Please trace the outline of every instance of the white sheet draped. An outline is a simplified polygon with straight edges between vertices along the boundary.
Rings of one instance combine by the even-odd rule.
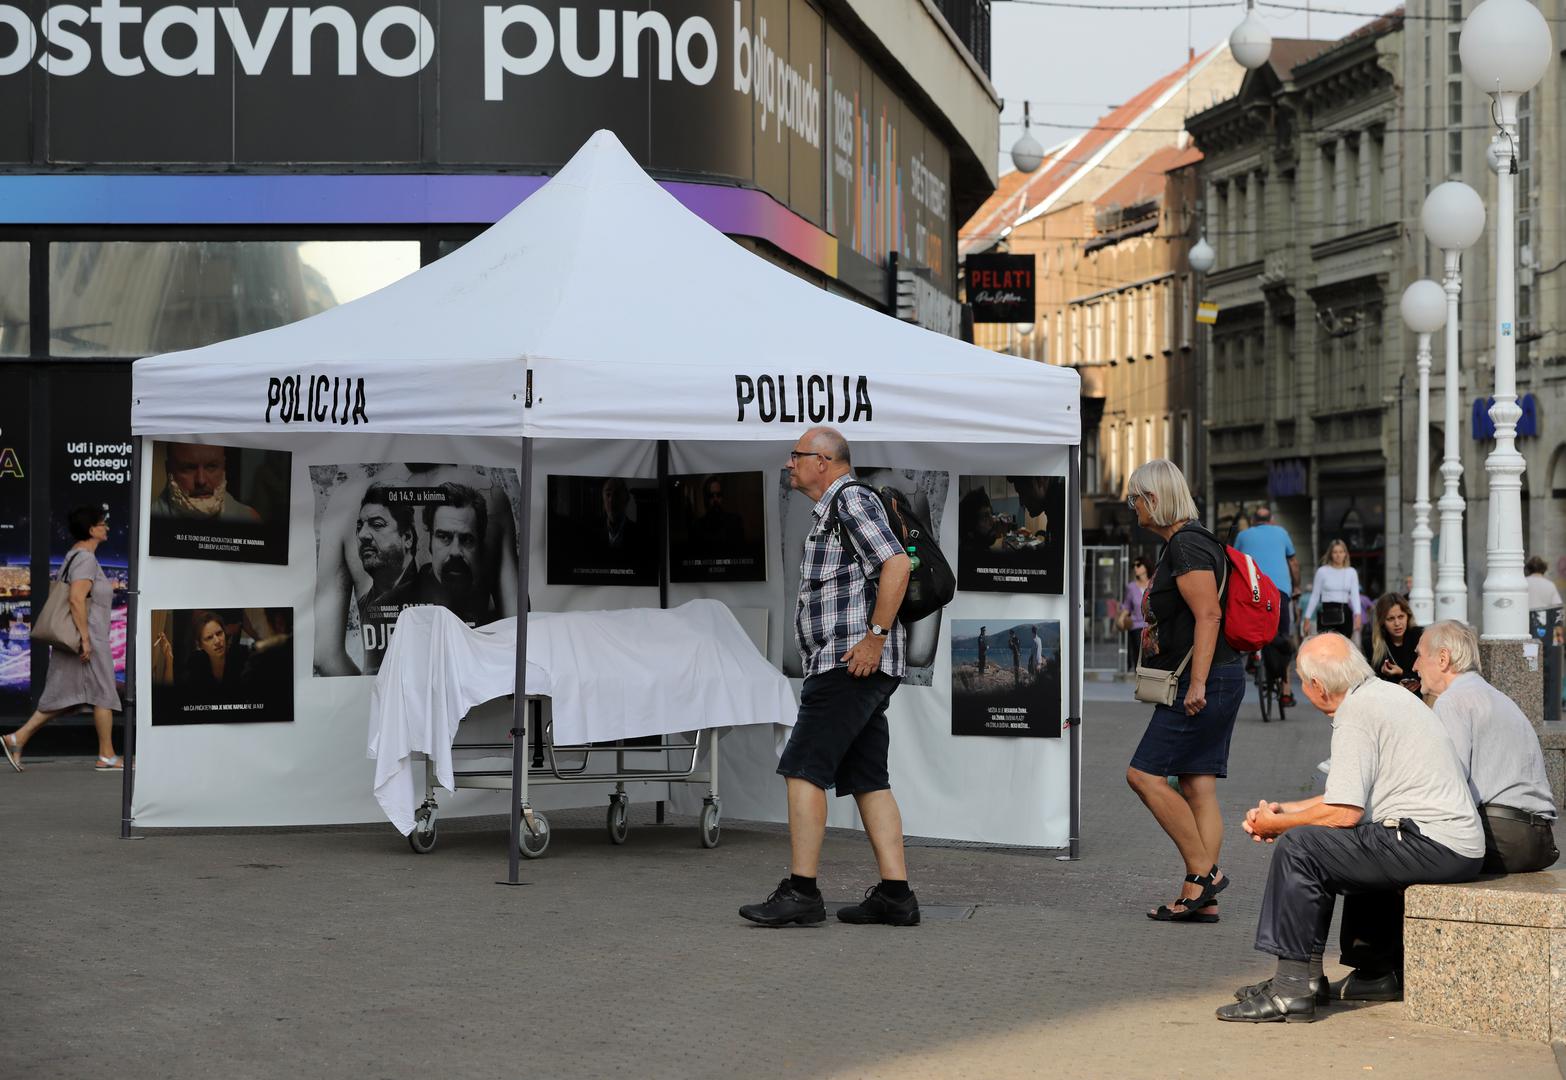
[[[565,745],[751,724],[793,725],[797,706],[789,681],[763,658],[725,604],[702,598],[669,610],[645,609],[529,614],[527,693],[550,697],[555,743]],[[389,819],[404,835],[412,831],[417,798],[412,753],[425,753],[433,763],[438,785],[455,791],[451,750],[462,717],[476,705],[514,690],[516,619],[506,619],[472,630],[444,607],[406,608],[400,615],[371,696],[368,756],[376,761],[374,795]]]

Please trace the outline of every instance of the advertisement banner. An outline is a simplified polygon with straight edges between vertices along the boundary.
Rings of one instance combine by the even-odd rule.
[[[972,307],[974,323],[1032,323],[1035,319],[1035,256],[1031,254],[988,254],[969,254],[964,261],[968,302]]]
[[[26,379],[21,379],[18,391],[0,397],[0,708],[11,714],[28,711],[31,682],[30,647],[31,590],[30,571],[29,441],[30,429]]]
[[[114,588],[110,635],[117,681],[123,689],[125,660],[131,484],[132,450],[129,421],[130,365],[113,370],[89,369],[73,373],[68,394],[59,383],[50,400],[50,436],[49,505],[51,509],[49,558],[51,578],[57,574],[75,539],[69,533],[67,518],[72,509],[89,505],[105,512],[110,533],[95,555]]]
[[[316,557],[314,676],[376,675],[398,618],[404,607],[428,604],[445,606],[471,627],[516,615],[518,474],[514,469],[427,463],[378,463],[309,467],[315,495]]]

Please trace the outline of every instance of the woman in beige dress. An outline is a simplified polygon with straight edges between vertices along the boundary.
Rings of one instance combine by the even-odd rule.
[[[99,745],[97,767],[100,771],[123,770],[123,759],[114,753],[112,738],[112,713],[122,708],[116,687],[110,632],[114,587],[98,563],[95,552],[108,536],[107,515],[101,507],[82,507],[70,512],[67,525],[75,541],[62,564],[60,580],[69,584],[70,612],[82,639],[79,655],[57,646],[52,648],[44,688],[36,713],[14,733],[0,737],[0,745],[13,768],[22,772],[21,751],[36,730],[49,720],[85,704],[92,706]]]

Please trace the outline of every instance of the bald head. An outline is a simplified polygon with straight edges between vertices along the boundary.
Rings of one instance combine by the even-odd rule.
[[[844,436],[834,428],[823,426],[809,428],[800,441],[808,442],[811,448],[827,456],[833,461],[846,466],[851,465],[849,444]]]
[[[1332,631],[1311,636],[1302,644],[1297,655],[1297,663],[1304,691],[1313,704],[1325,712],[1332,713],[1349,692],[1374,675],[1362,652],[1346,637]]]

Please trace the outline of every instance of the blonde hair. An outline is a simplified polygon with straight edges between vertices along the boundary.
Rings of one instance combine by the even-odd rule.
[[[1389,652],[1387,639],[1384,633],[1384,623],[1394,608],[1400,608],[1405,614],[1408,620],[1405,632],[1405,642],[1408,635],[1417,625],[1409,602],[1402,594],[1388,593],[1378,599],[1375,605],[1372,632],[1372,645],[1371,664],[1374,669],[1378,670]]]
[[[1352,563],[1350,553],[1346,542],[1340,538],[1336,538],[1328,543],[1322,558],[1320,565],[1325,566],[1336,566],[1332,561],[1332,552],[1335,547],[1342,546],[1345,555],[1344,568],[1351,567]]]
[[[1472,627],[1465,623],[1455,620],[1443,620],[1434,623],[1425,629],[1421,642],[1426,656],[1433,659],[1443,649],[1448,652],[1453,672],[1458,674],[1469,672],[1482,673],[1478,635]]]
[[[1198,513],[1186,480],[1177,466],[1166,458],[1148,460],[1132,473],[1127,484],[1127,496],[1151,495],[1150,519],[1158,526],[1170,526],[1197,519]]]

